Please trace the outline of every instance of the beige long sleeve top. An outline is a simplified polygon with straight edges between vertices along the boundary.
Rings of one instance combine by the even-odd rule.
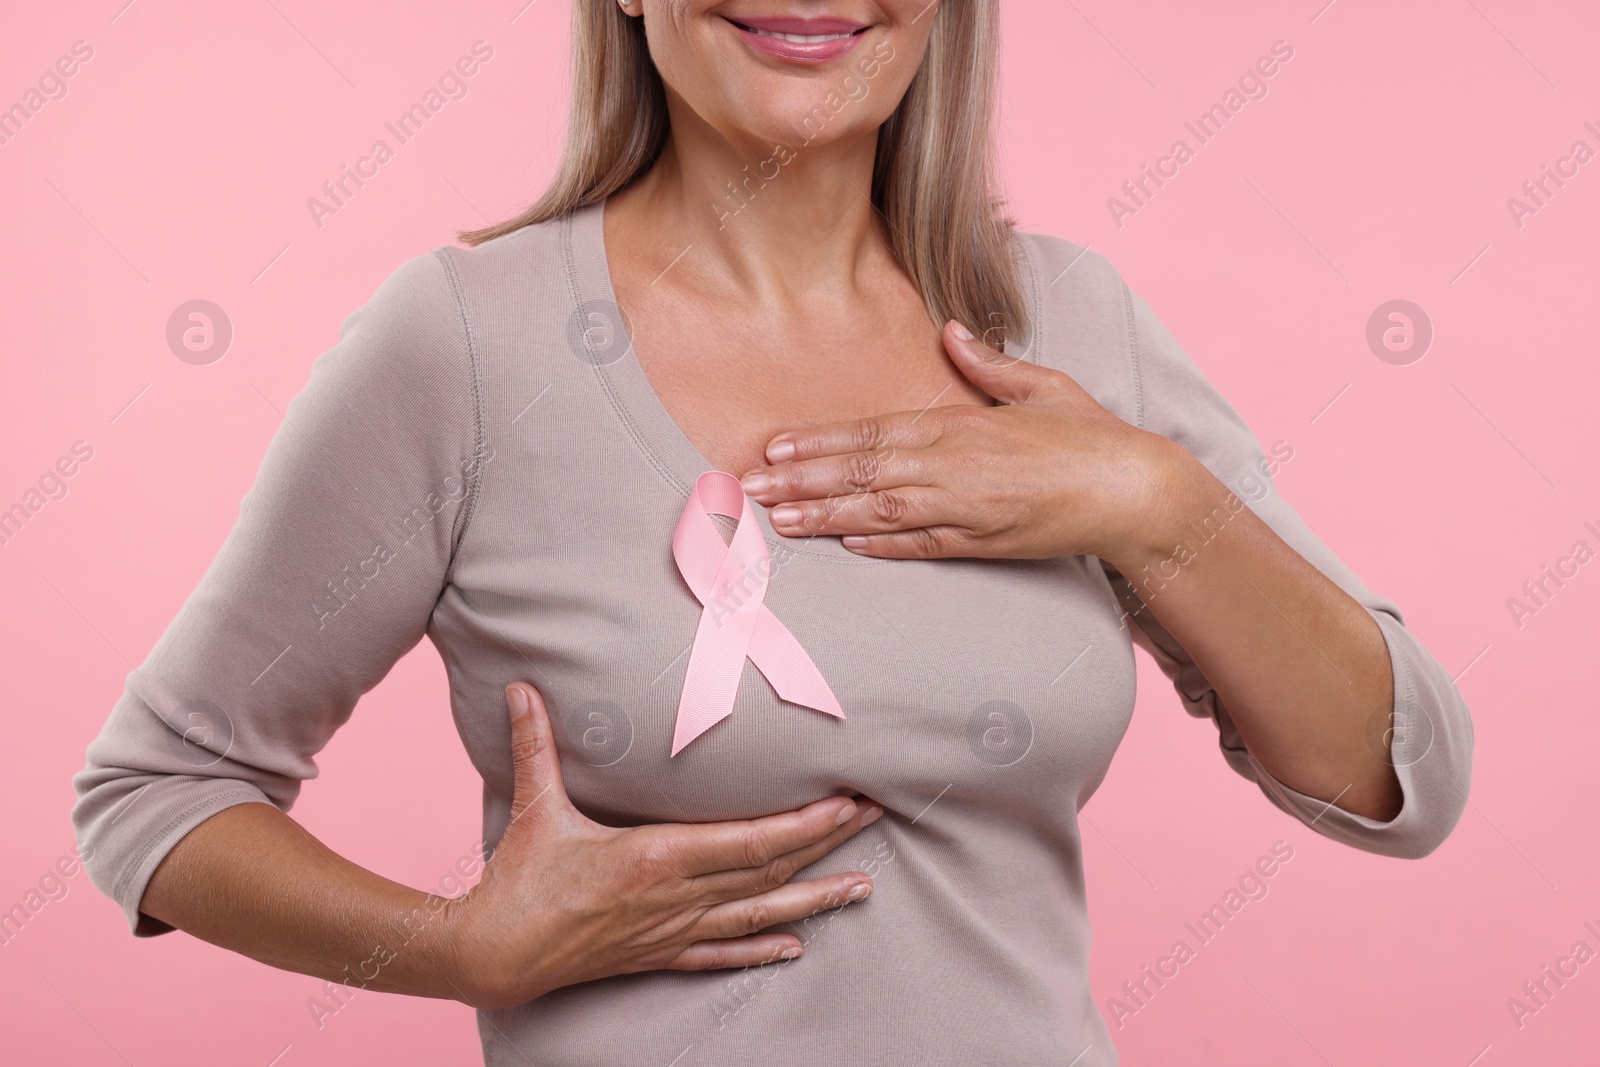
[[[1309,530],[1263,475],[1265,456],[1250,430],[1105,258],[1053,237],[1023,232],[1017,239],[1036,327],[1021,349],[1028,359],[1067,372],[1119,417],[1182,443],[1293,547],[1373,613],[1392,657],[1401,813],[1384,824],[1307,797],[1274,778],[1248,751],[1208,681],[1119,578],[1094,558],[877,560],[851,554],[835,538],[783,539],[752,503],[775,563],[765,603],[813,658],[846,712],[843,720],[783,702],[748,661],[732,714],[669,759],[677,702],[701,607],[674,566],[670,539],[695,478],[709,468],[650,387],[615,310],[597,205],[466,250],[448,246],[405,262],[346,323],[292,403],[216,560],[124,690],[76,777],[75,829],[92,851],[86,869],[142,937],[172,929],[138,910],[143,890],[161,858],[195,825],[230,805],[263,801],[289,810],[323,746],[397,660],[427,635],[447,666],[452,716],[483,783],[483,835],[491,848],[505,828],[513,787],[503,686],[520,678],[539,687],[553,712],[567,787],[579,809],[611,825],[753,818],[846,791],[882,802],[885,817],[796,877],[865,868],[876,875],[872,897],[789,928],[808,945],[802,959],[748,971],[650,972],[573,985],[520,1007],[479,1014],[487,1064],[553,1067],[958,1064],[1105,1067],[1117,1054],[1088,987],[1089,942],[1078,813],[1101,782],[1135,705],[1134,643],[1156,656],[1190,714],[1213,719],[1225,761],[1313,831],[1371,852],[1418,858],[1435,848],[1458,821],[1468,789],[1473,728],[1460,694],[1390,601],[1369,591]]]

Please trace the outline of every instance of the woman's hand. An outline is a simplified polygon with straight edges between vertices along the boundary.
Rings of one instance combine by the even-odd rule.
[[[776,531],[787,536],[844,535],[844,545],[865,555],[890,558],[973,557],[1045,558],[1089,554],[1115,562],[1161,544],[1197,478],[1198,461],[1170,441],[1121,421],[1066,374],[1003,355],[951,322],[943,335],[953,361],[969,380],[1002,403],[997,407],[954,406],[893,414],[779,435],[767,447],[768,466],[749,472],[742,481],[750,498],[774,508],[769,516]]]
[[[788,879],[880,816],[883,809],[874,803],[833,796],[794,811],[754,819],[701,824],[656,824],[620,829],[597,824],[576,810],[564,790],[551,723],[540,695],[531,685],[508,686],[515,779],[511,821],[477,884],[467,895],[449,902],[444,921],[469,1002],[479,1008],[511,1007],[567,985],[614,975],[656,969],[693,970],[745,967],[800,955],[801,940],[787,933],[758,933],[773,924],[795,921],[867,896],[872,880],[863,872],[848,872],[790,885]]]

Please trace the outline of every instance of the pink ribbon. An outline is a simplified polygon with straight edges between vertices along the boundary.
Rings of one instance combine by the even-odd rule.
[[[828,684],[794,636],[763,604],[772,566],[765,540],[738,479],[727,473],[709,470],[697,479],[675,530],[672,547],[678,570],[703,606],[678,707],[671,756],[731,713],[747,657],[784,700],[841,718],[845,716]],[[731,543],[726,543],[710,518],[711,513],[738,519]]]

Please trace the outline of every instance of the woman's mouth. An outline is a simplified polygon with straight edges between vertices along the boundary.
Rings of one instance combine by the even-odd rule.
[[[852,50],[860,37],[870,26],[838,18],[803,19],[768,17],[733,18],[724,16],[752,48],[764,54],[801,63],[819,63],[837,58]]]

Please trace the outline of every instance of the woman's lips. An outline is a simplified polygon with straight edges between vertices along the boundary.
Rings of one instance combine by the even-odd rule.
[[[741,20],[727,19],[751,47],[764,54],[803,63],[821,63],[846,54],[853,49],[867,25],[837,18],[807,19],[756,17]]]

